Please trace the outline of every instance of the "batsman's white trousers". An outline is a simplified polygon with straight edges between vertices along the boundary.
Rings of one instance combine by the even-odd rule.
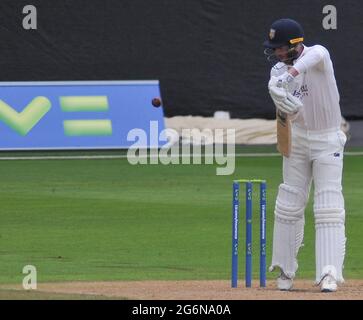
[[[345,134],[338,128],[321,131],[309,131],[293,123],[292,128],[292,149],[290,157],[283,159],[283,183],[280,187],[276,202],[273,242],[273,253],[270,271],[278,267],[289,277],[294,278],[298,267],[297,256],[300,247],[303,241],[305,216],[304,212],[308,199],[311,185],[313,180],[314,190],[315,244],[316,272],[316,282],[319,283],[325,275],[323,269],[335,268],[338,282],[344,282],[342,273],[345,253],[345,218],[344,199],[342,193],[342,183],[343,155],[346,138]]]

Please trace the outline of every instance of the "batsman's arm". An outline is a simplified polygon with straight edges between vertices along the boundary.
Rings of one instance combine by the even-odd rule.
[[[298,73],[296,74],[301,74],[305,72],[309,69],[317,66],[323,68],[326,57],[329,57],[329,52],[323,46],[317,45],[314,48],[308,52],[297,61],[294,65],[292,69],[296,69],[294,70]]]

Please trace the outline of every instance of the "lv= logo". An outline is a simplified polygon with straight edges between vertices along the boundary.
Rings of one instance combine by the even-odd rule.
[[[26,136],[43,118],[51,109],[52,105],[49,99],[42,96],[38,96],[31,101],[21,112],[17,111],[4,101],[0,99],[0,121],[4,123],[9,127],[22,136]],[[108,136],[112,135],[112,124],[110,119],[95,119],[93,120],[63,120],[63,126],[65,135],[70,137],[81,136]],[[107,96],[62,96],[59,98],[61,108],[63,112],[107,112],[109,108]]]

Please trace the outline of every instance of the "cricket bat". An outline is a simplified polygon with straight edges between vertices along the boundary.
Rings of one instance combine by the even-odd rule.
[[[285,113],[279,110],[278,109],[276,114],[277,126],[277,150],[284,156],[288,158],[290,156],[291,152],[291,122],[288,115]]]

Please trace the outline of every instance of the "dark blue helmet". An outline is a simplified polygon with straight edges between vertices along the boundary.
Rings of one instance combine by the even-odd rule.
[[[263,43],[265,48],[274,49],[286,46],[292,47],[299,43],[304,42],[304,31],[301,25],[297,22],[291,19],[282,19],[275,21],[272,25],[270,29],[269,35],[269,39]]]

